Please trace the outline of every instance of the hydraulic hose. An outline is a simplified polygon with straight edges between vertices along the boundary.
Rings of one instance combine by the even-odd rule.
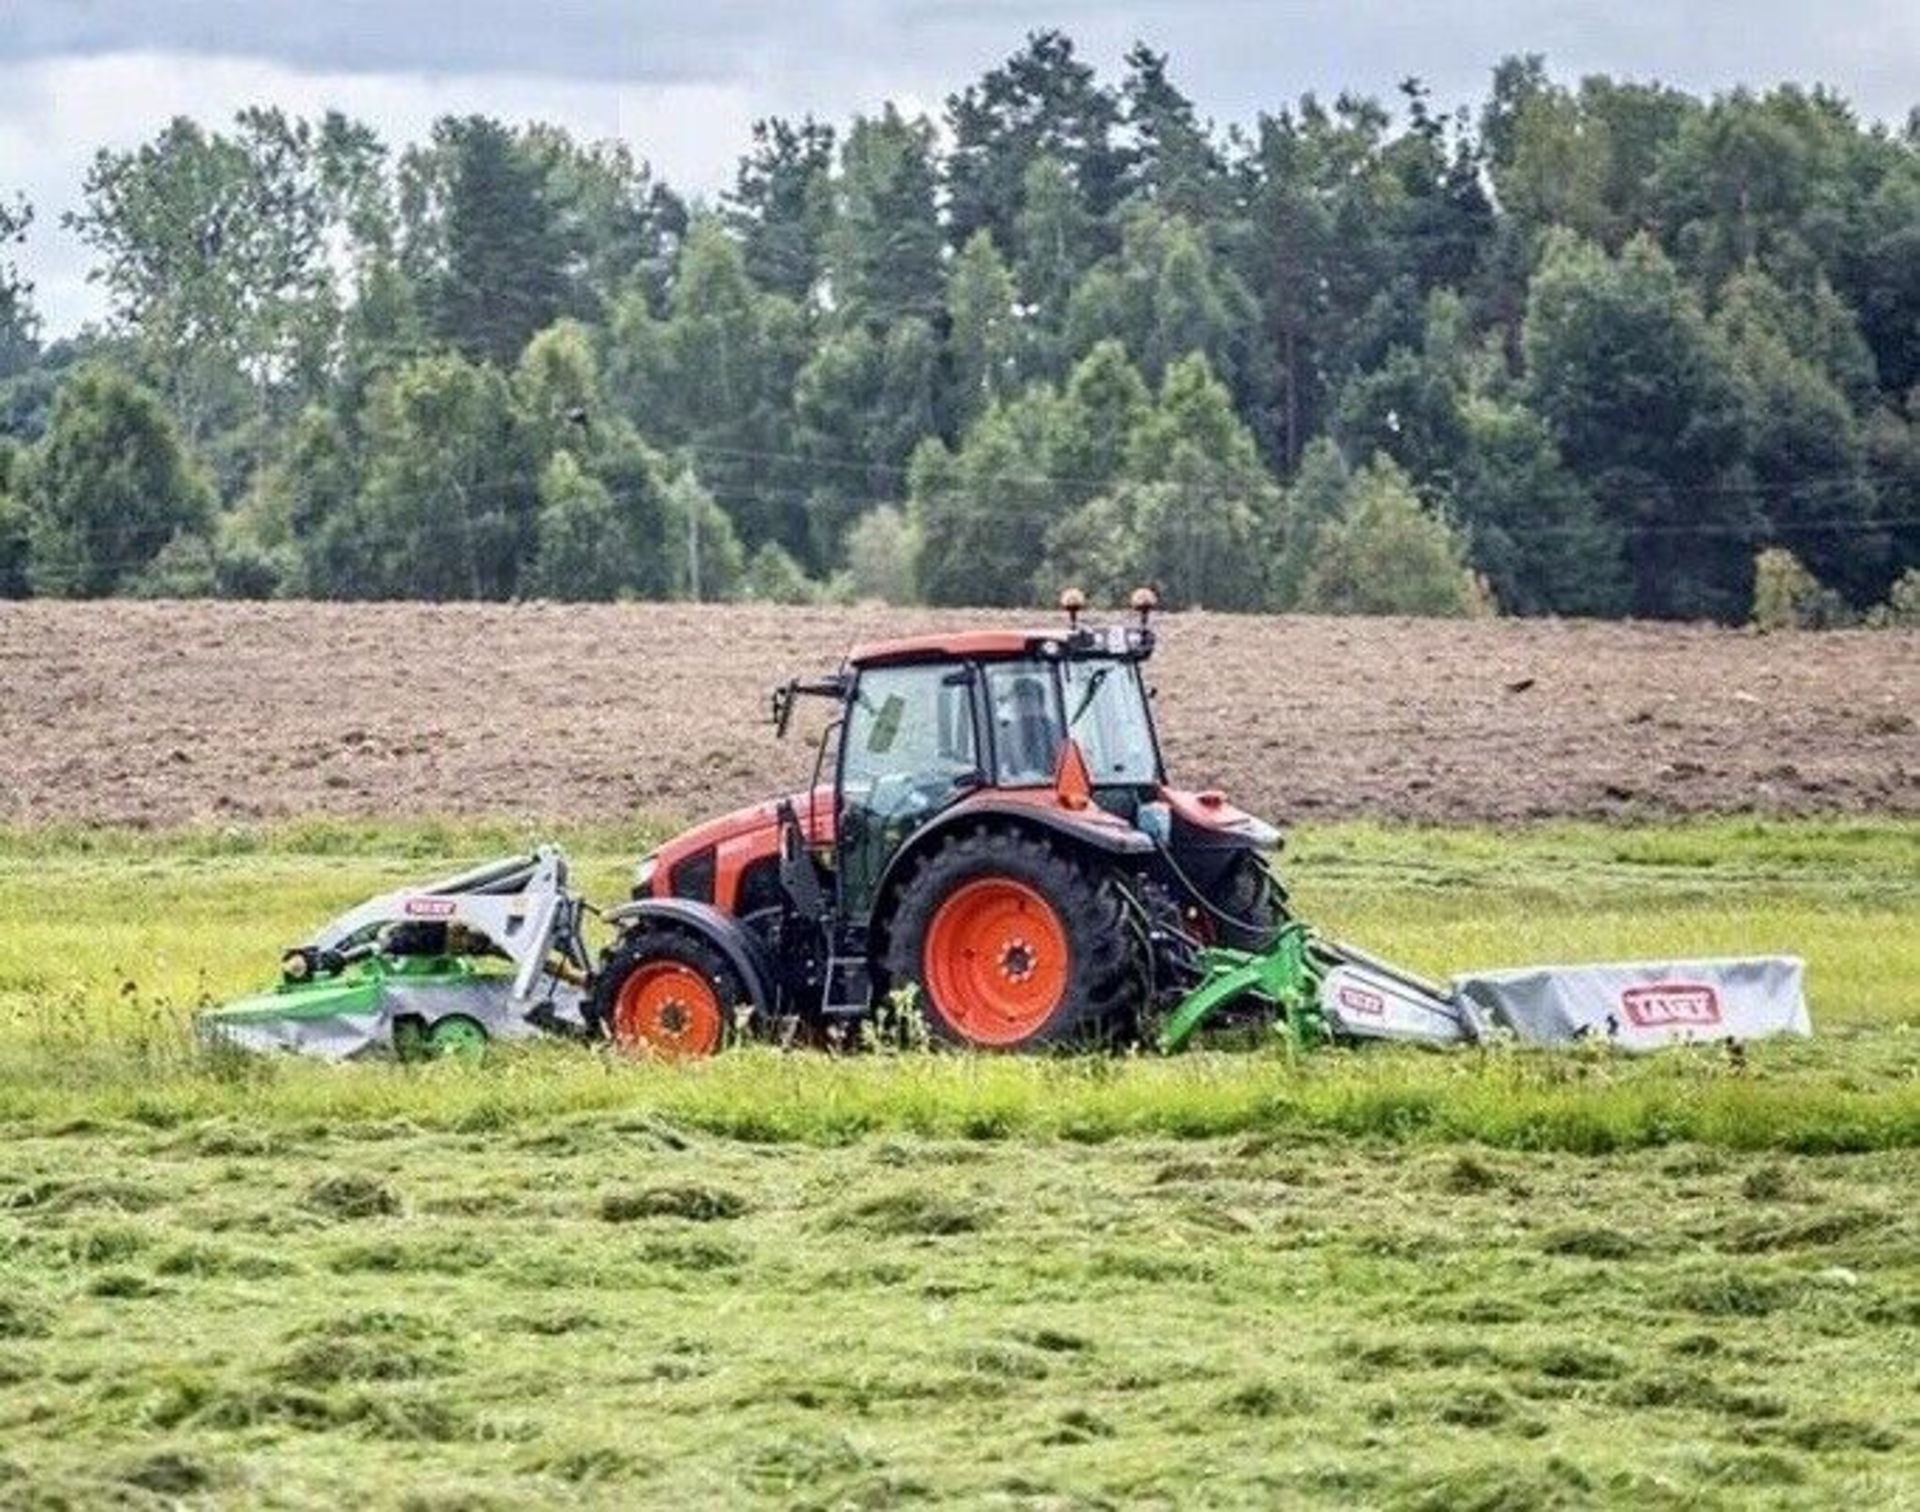
[[[1193,901],[1207,914],[1231,927],[1262,939],[1262,949],[1270,948],[1280,937],[1286,926],[1285,921],[1273,925],[1237,917],[1213,903],[1180,866],[1167,846],[1156,840],[1156,850]]]

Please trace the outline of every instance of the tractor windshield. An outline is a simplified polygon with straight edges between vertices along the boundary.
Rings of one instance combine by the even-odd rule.
[[[1159,779],[1158,754],[1137,664],[1117,659],[1069,659],[1060,668],[1069,734],[1080,744],[1094,786],[1122,785],[1142,786],[1155,784]]]
[[[991,664],[986,669],[998,782],[1009,787],[1051,783],[1062,741],[1069,734],[1079,743],[1095,785],[1151,785],[1158,781],[1158,758],[1136,666],[1118,658],[1075,658],[1062,661],[1021,661]]]

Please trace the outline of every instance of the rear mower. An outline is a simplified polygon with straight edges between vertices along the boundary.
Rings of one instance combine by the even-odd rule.
[[[207,1032],[249,1047],[283,1046],[336,1057],[392,1048],[461,1049],[544,1030],[670,1058],[706,1056],[741,1038],[827,1044],[856,1040],[897,1009],[915,1009],[936,1041],[991,1051],[1148,1043],[1170,1051],[1225,1025],[1276,1026],[1303,1046],[1330,1040],[1476,1041],[1499,1029],[1548,1043],[1598,1034],[1626,1046],[1808,1030],[1799,962],[1786,958],[1494,972],[1432,983],[1322,936],[1292,915],[1275,869],[1279,832],[1216,793],[1169,783],[1143,672],[1155,648],[1152,593],[1138,592],[1128,624],[1089,627],[1078,593],[1063,594],[1064,626],[924,635],[856,646],[832,675],[789,681],[772,696],[773,725],[784,736],[803,698],[829,709],[806,789],[704,822],[641,858],[629,900],[601,915],[615,936],[594,958],[561,856],[548,848],[360,905],[285,957],[279,988],[204,1016]]]

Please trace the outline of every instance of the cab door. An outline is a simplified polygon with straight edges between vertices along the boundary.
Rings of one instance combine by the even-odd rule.
[[[871,910],[874,889],[888,862],[919,828],[983,781],[975,690],[978,678],[971,666],[943,663],[872,668],[859,673],[848,703],[838,774],[837,873],[841,919],[863,921]]]

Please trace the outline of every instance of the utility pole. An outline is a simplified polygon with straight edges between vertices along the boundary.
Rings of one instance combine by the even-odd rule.
[[[689,580],[691,599],[695,602],[701,602],[699,531],[700,527],[701,500],[694,490],[689,490],[690,495],[688,513]]]

